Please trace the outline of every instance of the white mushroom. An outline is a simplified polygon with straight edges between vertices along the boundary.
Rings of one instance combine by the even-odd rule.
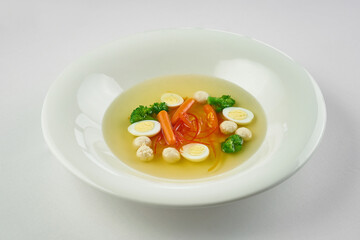
[[[201,104],[205,104],[206,103],[209,96],[209,94],[207,92],[203,91],[198,91],[194,93],[194,98],[197,102]]]
[[[240,127],[242,128],[238,128],[235,132],[235,134],[239,135],[242,139],[243,137],[243,140],[247,141],[251,139],[252,137],[252,133],[249,129],[245,127]]]
[[[142,146],[144,143],[145,145],[150,147],[151,145],[151,139],[149,137],[145,136],[138,136],[140,137],[136,137],[133,142],[134,147],[138,148]]]
[[[151,161],[154,157],[153,150],[148,146],[144,144],[143,145],[142,144],[138,150],[137,149],[136,156],[142,161]]]
[[[237,124],[235,122],[231,121],[223,121],[220,125],[220,131],[224,134],[230,134],[234,133],[237,128]]]
[[[166,148],[165,148],[162,153],[163,158],[166,162],[173,163],[174,163],[180,160],[180,154],[178,150],[174,148],[170,147]]]

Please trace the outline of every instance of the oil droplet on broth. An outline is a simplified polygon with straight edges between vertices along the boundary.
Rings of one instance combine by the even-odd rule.
[[[132,168],[144,173],[157,177],[173,179],[196,179],[208,177],[220,174],[235,168],[252,156],[260,146],[264,139],[266,132],[266,119],[263,109],[254,97],[237,85],[221,79],[213,77],[198,75],[176,75],[174,76],[166,76],[147,80],[139,84],[124,92],[114,100],[107,110],[103,119],[103,132],[105,140],[111,150],[119,159]],[[183,158],[178,162],[173,164],[165,162],[162,158],[161,151],[157,151],[153,161],[149,162],[143,162],[136,158],[136,150],[132,145],[134,137],[126,130],[130,124],[129,117],[133,109],[141,105],[149,105],[159,101],[162,94],[170,92],[175,93],[183,97],[192,97],[194,93],[199,90],[205,91],[212,96],[219,97],[223,95],[229,95],[236,100],[235,106],[245,108],[253,112],[255,116],[252,122],[246,126],[253,132],[253,138],[249,141],[244,143],[242,150],[234,154],[228,154],[221,152],[220,144],[214,146],[216,153],[216,158],[211,150],[209,158],[202,162],[192,162]],[[220,166],[214,171],[208,171],[219,159],[221,162]]]

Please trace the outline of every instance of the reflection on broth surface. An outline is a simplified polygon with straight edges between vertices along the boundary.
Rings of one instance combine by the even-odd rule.
[[[161,77],[145,81],[124,92],[118,97],[114,101],[107,110],[103,119],[103,131],[104,137],[110,149],[119,159],[132,168],[144,173],[158,177],[174,179],[196,179],[208,177],[220,174],[230,170],[236,167],[245,161],[255,153],[260,146],[266,134],[266,120],[264,112],[262,108],[254,97],[237,85],[221,79],[207,76],[195,75],[178,75]],[[207,92],[210,96],[219,97],[223,95],[230,95],[236,102],[234,107],[239,107],[250,110],[254,115],[254,117],[250,124],[245,125],[252,131],[252,139],[244,142],[241,151],[234,153],[225,153],[221,151],[221,143],[230,135],[224,135],[217,130],[211,137],[204,136],[203,140],[209,143],[210,155],[206,160],[199,162],[188,161],[183,157],[177,163],[167,163],[162,157],[162,149],[165,148],[165,142],[157,144],[153,160],[148,162],[140,161],[136,156],[137,149],[133,146],[133,141],[135,137],[128,132],[128,128],[130,124],[129,117],[133,110],[140,105],[147,106],[156,102],[160,102],[161,96],[165,93],[175,93],[186,99],[193,96],[195,92],[201,90]],[[188,112],[195,115],[204,114],[203,105],[199,103],[194,103]],[[219,123],[225,120],[220,111],[217,115]],[[153,150],[158,135],[151,137]],[[173,115],[177,108],[170,108],[169,113],[170,117]],[[175,96],[166,96],[175,103]],[[232,114],[239,114],[236,111]],[[239,123],[239,127],[243,126]]]

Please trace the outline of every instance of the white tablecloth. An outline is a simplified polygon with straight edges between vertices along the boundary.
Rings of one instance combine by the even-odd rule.
[[[130,1],[69,1],[22,1],[2,0],[0,4],[0,163],[0,239],[157,239],[360,239],[360,83],[360,1],[235,1],[187,1],[142,1],[138,0]],[[44,96],[53,81],[66,65],[92,48],[122,36],[146,30],[185,26],[215,28],[249,35],[282,50],[308,69],[320,85],[327,103],[328,117],[327,129],[323,141],[306,166],[284,183],[264,193],[228,205],[210,208],[185,210],[157,208],[129,202],[101,192],[87,185],[72,175],[52,156],[44,142],[41,131],[40,116]]]

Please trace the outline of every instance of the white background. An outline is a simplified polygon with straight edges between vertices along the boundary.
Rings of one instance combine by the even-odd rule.
[[[158,239],[360,239],[360,89],[360,1],[234,1],[187,1],[144,1],[135,0],[131,1],[27,1],[1,0],[0,5],[0,197],[0,239]],[[205,27],[225,30],[248,35],[265,42],[285,52],[310,71],[322,89],[327,104],[328,122],[324,139],[308,164],[286,182],[264,193],[224,206],[201,209],[181,210],[157,208],[128,202],[106,194],[86,185],[71,174],[51,155],[42,137],[40,118],[42,103],[47,90],[55,78],[68,64],[94,47],[128,34],[154,29],[185,26],[190,27]]]

